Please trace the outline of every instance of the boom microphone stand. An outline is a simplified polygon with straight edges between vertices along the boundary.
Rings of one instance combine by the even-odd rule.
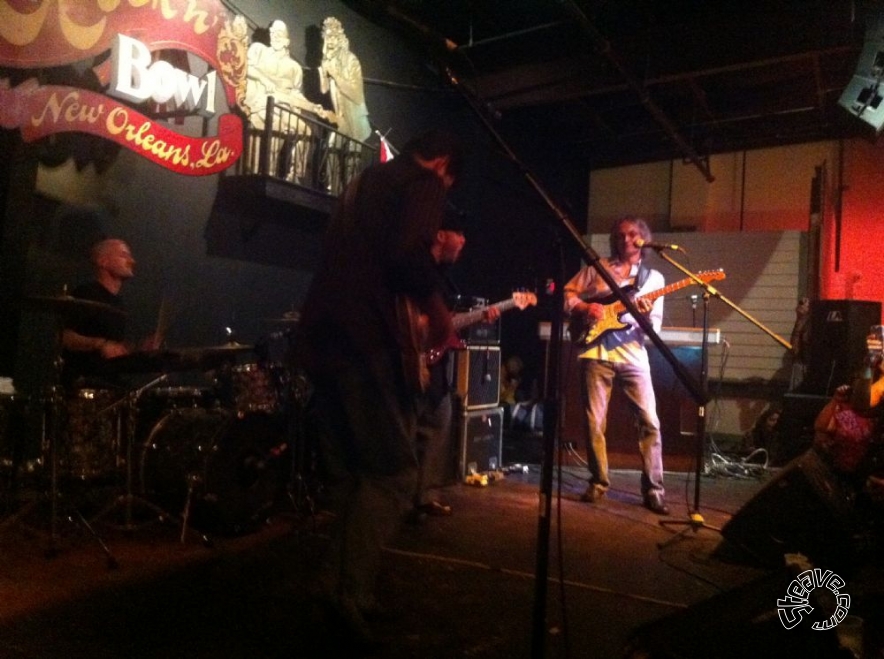
[[[554,412],[544,415],[543,460],[541,479],[540,508],[538,515],[538,537],[535,576],[535,592],[532,634],[532,658],[543,658],[546,632],[546,610],[553,465],[555,452],[558,410],[558,356],[561,352],[563,303],[560,297],[556,297],[560,306],[553,315],[552,330],[549,344],[550,364],[549,384],[544,405]],[[600,264],[601,258],[584,239],[564,210],[553,199],[538,180],[518,158],[495,128],[486,108],[466,89],[449,68],[445,66],[445,73],[451,85],[460,92],[468,104],[508,157],[523,174],[526,180],[540,196],[560,222],[566,233],[572,237],[583,253],[583,258],[596,272],[654,343],[698,405],[703,405],[708,401],[694,378],[688,373],[655,331],[649,319],[638,312],[633,301],[623,292],[610,274]],[[560,281],[555,290],[562,291]]]
[[[658,252],[659,256],[692,279],[699,286],[703,288],[703,324],[702,328],[700,384],[704,393],[704,399],[709,400],[705,395],[708,382],[708,308],[710,298],[714,296],[722,301],[772,337],[787,349],[791,349],[791,345],[741,309],[703,279],[683,266],[663,251],[668,246],[662,245],[648,245]],[[706,431],[706,412],[705,403],[700,403],[698,407],[695,453],[694,496],[693,507],[687,520],[660,520],[659,524],[665,527],[684,524],[684,528],[666,541],[658,544],[658,548],[663,548],[682,537],[689,531],[696,532],[704,528],[719,532],[719,528],[707,525],[700,512],[700,481],[705,457]]]
[[[695,452],[694,495],[693,505],[687,521],[671,520],[660,520],[659,525],[666,527],[677,525],[685,525],[683,529],[664,542],[658,544],[658,548],[665,548],[683,536],[689,531],[696,532],[704,528],[720,532],[720,528],[708,526],[700,513],[700,479],[705,458],[706,432],[706,410],[705,405],[699,405],[697,410]],[[704,391],[708,391],[708,313],[710,294],[708,288],[702,295],[703,305],[701,351],[700,385]],[[671,260],[661,253],[662,257],[669,261]]]

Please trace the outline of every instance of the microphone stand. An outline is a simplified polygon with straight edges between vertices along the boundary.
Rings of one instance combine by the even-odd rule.
[[[548,387],[544,401],[545,409],[552,413],[544,413],[543,460],[541,476],[540,509],[538,515],[538,538],[535,573],[535,593],[532,632],[532,658],[543,658],[546,633],[546,610],[553,465],[555,452],[558,410],[558,366],[562,336],[562,319],[564,312],[562,282],[557,282],[553,304],[558,304],[552,319],[549,348]],[[705,405],[707,399],[704,392],[655,331],[649,319],[638,312],[633,301],[626,295],[608,271],[600,265],[600,257],[583,238],[563,208],[555,202],[539,181],[518,158],[494,126],[486,108],[462,84],[448,67],[443,68],[451,85],[460,92],[467,103],[507,156],[539,195],[583,253],[584,259],[597,273],[657,347],[698,405]]]
[[[705,456],[706,432],[706,411],[705,402],[698,404],[695,451],[694,496],[692,509],[687,520],[660,520],[659,524],[664,527],[684,525],[684,528],[666,541],[658,544],[658,548],[664,548],[682,537],[689,531],[696,532],[704,528],[720,532],[719,528],[707,525],[700,511],[700,482]],[[784,346],[787,350],[791,350],[791,345],[725,297],[715,288],[679,263],[663,251],[664,247],[653,247],[663,259],[692,279],[695,283],[703,289],[703,318],[701,348],[701,361],[700,384],[704,393],[707,391],[708,379],[708,315],[709,299],[714,296],[725,303]],[[705,394],[704,399],[709,400]]]

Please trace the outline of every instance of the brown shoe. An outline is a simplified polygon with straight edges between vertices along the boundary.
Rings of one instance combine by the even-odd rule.
[[[442,503],[438,501],[434,500],[416,507],[416,510],[428,516],[451,516],[453,512],[451,506]]]
[[[590,484],[580,498],[584,502],[595,503],[606,497],[606,488],[599,484]]]

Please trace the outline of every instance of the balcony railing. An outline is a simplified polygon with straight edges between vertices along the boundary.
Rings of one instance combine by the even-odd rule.
[[[237,162],[232,173],[236,175],[260,175],[292,183],[302,187],[336,197],[342,192],[349,181],[370,164],[377,161],[378,148],[348,137],[326,124],[275,104],[273,98],[268,97],[264,128],[257,128],[247,123],[242,157]]]

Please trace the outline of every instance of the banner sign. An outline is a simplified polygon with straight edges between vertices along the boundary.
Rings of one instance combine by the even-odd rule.
[[[146,115],[148,108],[160,105],[177,113],[215,117],[215,95],[219,81],[230,109],[235,106],[245,87],[247,27],[241,17],[232,22],[218,0],[0,0],[0,67],[28,69],[90,64],[104,91],[96,91],[61,85],[41,85],[35,76],[14,87],[0,76],[0,127],[20,130],[26,142],[63,132],[82,132],[107,138],[175,172],[188,175],[210,175],[230,167],[242,153],[242,120],[231,112],[217,117],[217,135],[198,137],[187,136]],[[154,55],[159,51],[185,51],[201,58],[211,70],[200,78]]]

